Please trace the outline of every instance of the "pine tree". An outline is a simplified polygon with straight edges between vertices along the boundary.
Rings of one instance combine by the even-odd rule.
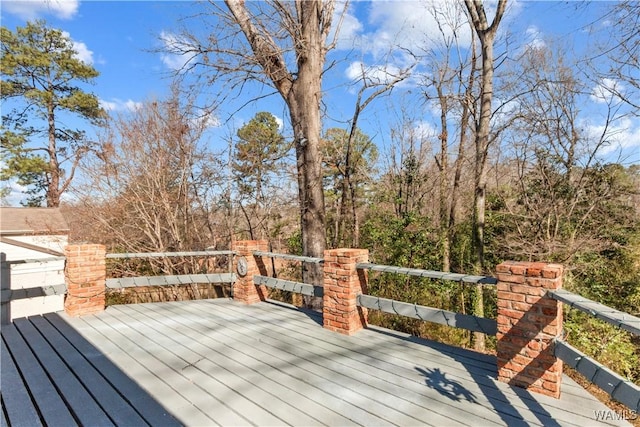
[[[17,179],[18,184],[28,187],[28,205],[39,206],[46,200],[46,207],[57,207],[60,203],[60,197],[68,188],[74,176],[78,163],[91,147],[85,139],[85,131],[61,125],[60,116],[70,113],[97,125],[106,116],[96,95],[81,90],[77,83],[91,83],[99,74],[92,66],[78,59],[71,38],[60,30],[48,27],[45,21],[39,20],[17,28],[14,33],[5,27],[1,27],[1,48],[0,73],[2,77],[0,89],[2,102],[15,98],[17,107],[4,116],[1,141],[3,152],[0,180]]]

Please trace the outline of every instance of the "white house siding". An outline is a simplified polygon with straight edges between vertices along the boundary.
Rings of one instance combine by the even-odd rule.
[[[9,274],[2,274],[3,281],[9,279],[9,286],[2,282],[2,288],[14,290],[56,285],[65,283],[64,272],[64,260],[60,260],[45,262],[34,262],[15,264],[10,261],[25,260],[35,260],[55,257],[49,254],[3,242],[0,242],[0,252],[6,253],[6,258],[9,263]],[[64,307],[64,294],[29,298],[11,301],[2,307],[3,311],[8,308],[3,317],[4,321],[52,312],[62,311]],[[34,245],[61,252],[67,242],[67,236],[11,236],[13,240]]]

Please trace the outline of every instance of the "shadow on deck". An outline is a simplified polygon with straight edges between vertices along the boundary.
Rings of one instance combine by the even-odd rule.
[[[119,425],[343,425],[597,425],[595,411],[607,408],[566,377],[562,399],[558,400],[528,392],[496,381],[496,363],[493,357],[421,339],[373,326],[349,338],[320,328],[317,314],[274,302],[246,306],[228,299],[112,306],[103,313],[72,319],[61,313],[17,320],[14,325],[2,327],[2,393],[3,417],[19,408],[34,407],[15,420],[9,417],[9,425],[36,425],[41,419],[50,424]]]

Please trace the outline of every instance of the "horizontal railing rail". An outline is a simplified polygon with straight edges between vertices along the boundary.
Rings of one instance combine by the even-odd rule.
[[[356,301],[358,306],[381,311],[386,313],[399,315],[448,326],[483,333],[489,335],[497,335],[497,321],[493,319],[458,313],[441,309],[369,295],[359,295]],[[453,281],[461,283],[467,283],[493,285],[497,284],[497,279],[492,277],[443,272],[421,269],[400,267],[370,263],[357,263],[357,269],[405,275],[441,280]]]
[[[313,263],[318,264],[325,263],[323,258],[285,254],[263,251],[253,251],[253,256],[259,256],[292,260],[309,263]]]
[[[234,255],[236,252],[229,250],[223,250],[219,251],[204,251],[182,252],[161,252],[139,253],[114,253],[106,254],[106,259],[120,259],[143,258],[153,258],[176,257],[188,257],[209,256],[213,256]]]
[[[562,340],[555,340],[554,355],[559,358],[569,366],[577,371],[592,383],[599,387],[614,399],[640,414],[640,387],[632,382],[619,375],[600,363],[586,355]]]
[[[216,273],[214,274],[196,274],[149,276],[142,276],[118,278],[112,278],[106,279],[106,287],[112,289],[139,287],[160,286],[170,286],[194,284],[209,284],[232,283],[237,279],[235,273]]]
[[[378,310],[383,312],[405,316],[457,328],[465,329],[476,332],[481,332],[490,335],[496,335],[497,329],[497,322],[493,319],[484,318],[471,315],[462,314],[445,310],[378,297],[367,295],[359,295],[357,298],[357,305],[368,308]]]
[[[634,334],[640,336],[640,318],[632,315],[609,307],[566,290],[561,289],[553,291],[549,291],[548,295],[552,298],[562,302],[574,308],[584,312],[594,317],[602,320]]]
[[[48,258],[33,259],[29,259],[11,260],[3,261],[2,264],[10,265],[29,264],[43,264],[60,261],[64,261],[67,259],[64,257],[46,257]]]
[[[38,287],[15,289],[2,289],[0,292],[1,295],[0,302],[5,303],[12,301],[31,298],[48,296],[65,295],[67,291],[67,286],[63,283],[61,284],[46,285]]]
[[[493,277],[461,274],[411,268],[375,264],[371,263],[358,263],[355,268],[382,272],[400,274],[435,279],[468,283],[492,285],[497,285],[497,279]]]
[[[312,285],[299,282],[292,281],[262,276],[254,276],[254,284],[259,285],[263,285],[275,289],[297,293],[307,296],[322,297],[324,293],[322,287]]]
[[[63,274],[58,277],[46,277],[47,283],[40,286],[34,286],[18,288],[10,288],[11,276],[29,275],[36,273],[42,273],[46,275],[52,272],[60,272],[64,269],[59,267],[48,270],[40,270],[36,271],[28,270],[14,271],[12,266],[26,266],[32,264],[36,264],[40,266],[65,261],[66,257],[48,257],[44,258],[23,259],[15,260],[3,260],[1,264],[2,271],[2,280],[0,292],[0,303],[5,304],[11,301],[40,297],[60,295],[66,295],[67,289]]]
[[[583,353],[562,339],[555,339],[554,355],[582,375],[588,380],[599,387],[613,398],[636,412],[640,412],[640,387],[605,366],[593,358]],[[640,336],[640,318],[607,306],[563,289],[546,292],[549,297],[561,302],[601,320],[614,325],[633,334]]]
[[[106,279],[106,287],[109,289],[118,289],[144,287],[165,286],[175,286],[197,284],[219,284],[234,283],[236,279],[236,274],[230,271],[226,273],[201,273],[170,275],[138,276],[130,277],[110,278]],[[114,253],[106,254],[106,259],[132,259],[155,258],[188,257],[206,257],[229,256],[235,255],[235,251],[229,250],[220,250],[218,251],[202,251],[168,252],[130,253]]]

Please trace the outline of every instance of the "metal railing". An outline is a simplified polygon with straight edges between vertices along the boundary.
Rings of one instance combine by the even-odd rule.
[[[640,336],[640,318],[618,310],[614,309],[571,292],[563,289],[553,291],[549,291],[548,295],[552,298],[562,302],[573,308],[577,309],[606,322],[628,331],[636,335]]]
[[[3,255],[1,262],[1,280],[2,286],[0,290],[0,302],[3,304],[13,301],[23,299],[47,296],[62,295],[66,294],[67,288],[64,280],[64,276],[60,279],[54,280],[52,284],[51,281],[40,286],[35,286],[16,288],[11,287],[12,280],[11,276],[16,274],[11,271],[13,265],[37,264],[42,265],[57,262],[64,261],[66,257],[50,257],[38,259],[24,259],[7,261]],[[24,271],[20,274],[28,274],[34,272],[28,271]],[[62,269],[49,270],[52,271],[62,271]],[[46,274],[47,271],[43,270],[42,273]]]
[[[640,386],[628,380],[558,337],[555,341],[554,355],[607,393],[614,399],[640,414]],[[547,292],[548,296],[567,305],[636,335],[640,336],[640,318],[604,305],[563,289]]]
[[[10,323],[13,318],[34,315],[49,311],[57,311],[62,309],[63,303],[62,297],[68,292],[63,272],[65,267],[50,264],[64,262],[66,257],[51,257],[35,259],[6,260],[6,253],[1,253],[0,258],[0,303],[2,307],[0,315],[0,323]],[[13,267],[18,267],[18,272]],[[33,299],[37,298],[32,301],[23,301]]]
[[[368,295],[358,295],[356,302],[358,306],[430,322],[487,334],[495,336],[497,329],[497,322],[493,319],[464,314]],[[498,282],[494,277],[459,274],[375,264],[371,263],[357,263],[357,269],[399,274],[471,284],[481,284],[494,285]],[[272,288],[297,293],[308,296],[322,297],[324,288],[303,283],[258,275],[253,277],[255,285],[262,285]],[[263,251],[254,251],[253,255],[257,257],[269,257],[318,264],[325,263],[323,258],[292,255]]]
[[[414,276],[426,278],[477,284],[496,285],[498,280],[494,277],[484,276],[468,275],[464,274],[444,272],[429,270],[391,266],[368,263],[358,263],[355,268],[362,269],[368,269],[374,271]]]
[[[232,263],[229,261],[229,272],[225,273],[204,273],[172,275],[137,276],[133,277],[111,278],[106,279],[106,287],[110,289],[117,289],[156,286],[169,286],[199,284],[219,284],[228,283],[232,284],[236,280],[236,276],[231,269]],[[114,253],[106,254],[106,259],[133,259],[156,258],[183,257],[200,257],[233,256],[236,252],[229,250],[223,250],[221,251],[203,251],[181,252],[162,252],[140,253]]]
[[[320,286],[316,286],[302,282],[292,281],[271,277],[256,275],[253,280],[256,285],[263,285],[270,288],[299,294],[307,296],[318,297],[323,297],[323,288]],[[254,257],[261,257],[276,258],[314,264],[324,264],[324,258],[293,255],[264,251],[253,251]]]
[[[387,313],[405,316],[452,327],[464,329],[489,335],[496,335],[497,329],[497,320],[472,315],[464,314],[436,308],[367,295],[360,295],[356,301],[359,306],[377,310]],[[441,280],[453,281],[468,284],[497,285],[497,278],[486,276],[469,275],[412,268],[408,268],[368,263],[358,263],[355,268],[367,270]]]

